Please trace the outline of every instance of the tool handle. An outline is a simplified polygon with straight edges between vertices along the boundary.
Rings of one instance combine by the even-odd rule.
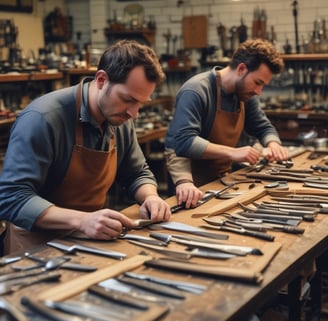
[[[291,226],[283,226],[280,230],[286,233],[295,234],[303,234],[305,230],[302,228]]]
[[[246,235],[251,236],[268,241],[274,242],[275,236],[262,232],[247,230],[245,230],[243,234]]]
[[[181,210],[185,209],[185,203],[181,203],[183,204],[179,204],[171,207],[170,209],[172,214],[173,214]]]

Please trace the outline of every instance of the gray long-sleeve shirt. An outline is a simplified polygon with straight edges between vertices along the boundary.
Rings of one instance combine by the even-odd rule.
[[[64,177],[69,165],[73,147],[75,142],[76,115],[75,98],[77,86],[74,86],[49,93],[33,101],[19,116],[13,126],[7,150],[3,169],[0,178],[0,219],[9,221],[26,229],[31,229],[35,221],[42,212],[52,204],[47,199],[47,195],[57,187]],[[154,176],[150,170],[137,140],[132,119],[120,126],[114,128],[105,123],[102,129],[106,132],[115,132],[117,143],[118,165],[116,176],[116,180],[127,188],[128,193],[132,196],[141,185],[148,183],[157,186]],[[110,135],[102,135],[100,129],[90,115],[88,111],[87,103],[82,103],[80,113],[80,120],[83,124],[84,146],[93,149],[107,148]],[[87,102],[87,82],[83,91],[83,101]]]
[[[166,137],[166,148],[174,150],[177,156],[187,157],[194,159],[201,159],[206,148],[209,143],[208,139],[213,123],[217,106],[217,92],[215,72],[215,67],[213,70],[204,72],[196,75],[189,79],[180,89],[177,94],[175,102],[175,113],[173,119],[170,124]],[[244,129],[247,134],[256,137],[264,147],[271,141],[281,142],[276,130],[260,107],[258,99],[255,96],[245,103],[245,122]],[[228,111],[235,111],[239,106],[234,95],[228,95],[221,89],[222,109]]]

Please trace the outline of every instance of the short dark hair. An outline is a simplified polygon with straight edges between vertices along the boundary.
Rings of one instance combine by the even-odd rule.
[[[98,70],[104,70],[107,74],[112,83],[125,83],[126,80],[131,70],[138,66],[143,66],[147,80],[156,83],[156,85],[160,85],[166,78],[158,58],[154,51],[149,47],[133,40],[120,40],[106,50],[101,57],[98,64]]]
[[[258,69],[261,64],[267,65],[270,70],[273,74],[277,74],[281,73],[284,67],[284,62],[280,55],[273,45],[269,41],[260,39],[250,39],[252,40],[247,40],[241,44],[237,50],[233,54],[230,67],[235,70],[240,63],[245,63],[245,64],[250,72]]]

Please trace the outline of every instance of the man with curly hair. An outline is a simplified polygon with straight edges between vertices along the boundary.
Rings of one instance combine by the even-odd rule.
[[[237,144],[244,131],[249,135],[258,139],[265,148],[262,154],[270,161],[289,159],[288,150],[282,146],[277,132],[260,107],[258,97],[261,93],[264,86],[270,83],[273,74],[279,74],[284,67],[283,60],[270,42],[260,39],[246,40],[233,54],[230,64],[223,68],[215,67],[211,70],[195,75],[184,83],[177,94],[175,102],[175,112],[167,133],[165,154],[169,172],[175,185],[175,193],[179,204],[185,203],[186,208],[194,206],[203,194],[198,187],[218,178],[231,170],[232,162],[247,162],[251,164],[257,163],[262,155],[259,151],[251,146],[238,147]]]

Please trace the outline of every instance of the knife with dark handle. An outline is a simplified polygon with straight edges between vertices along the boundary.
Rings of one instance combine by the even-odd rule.
[[[125,313],[120,313],[111,312],[111,309],[107,309],[98,305],[85,302],[69,300],[69,301],[60,302],[50,301],[45,301],[44,303],[47,307],[58,310],[63,312],[82,317],[89,318],[92,320],[103,321],[111,321],[128,320],[124,317]]]
[[[3,282],[15,279],[26,278],[24,277],[29,277],[41,274],[45,272],[45,270],[42,266],[41,268],[39,268],[27,271],[20,271],[9,273],[4,275],[0,275],[0,282]]]
[[[0,283],[0,294],[8,294],[16,291],[24,287],[29,286],[36,283],[46,281],[54,281],[58,280],[61,276],[61,274],[56,271],[49,271],[51,272],[46,272],[42,274],[31,277],[23,278]]]
[[[150,307],[142,301],[136,298],[134,298],[116,290],[108,289],[98,285],[92,285],[92,286],[88,288],[88,292],[117,303],[135,308],[142,310],[146,310]]]
[[[262,232],[252,230],[248,230],[242,227],[237,227],[222,225],[218,226],[217,224],[216,226],[210,225],[202,225],[200,226],[208,229],[219,230],[220,230],[239,234],[249,236],[268,241],[273,242],[275,238],[275,236]]]
[[[157,284],[155,284],[147,280],[144,280],[136,279],[126,276],[122,275],[117,278],[118,282],[119,281],[148,291],[162,295],[168,296],[171,297],[178,299],[185,299],[185,295],[178,290],[173,289],[165,285]]]
[[[64,313],[48,307],[43,303],[40,301],[34,300],[25,296],[21,298],[21,304],[27,307],[31,310],[43,316],[55,321],[91,321],[91,319],[89,318],[84,318],[70,314]]]
[[[29,321],[29,318],[26,317],[23,312],[18,309],[15,305],[9,302],[9,301],[2,297],[0,297],[0,309],[1,309],[7,312],[11,317],[13,319],[16,321]]]
[[[154,276],[137,273],[131,272],[125,272],[124,275],[137,279],[144,280],[148,280],[148,281],[160,284],[169,286],[185,291],[193,293],[200,293],[204,292],[207,288],[207,286],[201,285],[194,283],[163,278]]]

